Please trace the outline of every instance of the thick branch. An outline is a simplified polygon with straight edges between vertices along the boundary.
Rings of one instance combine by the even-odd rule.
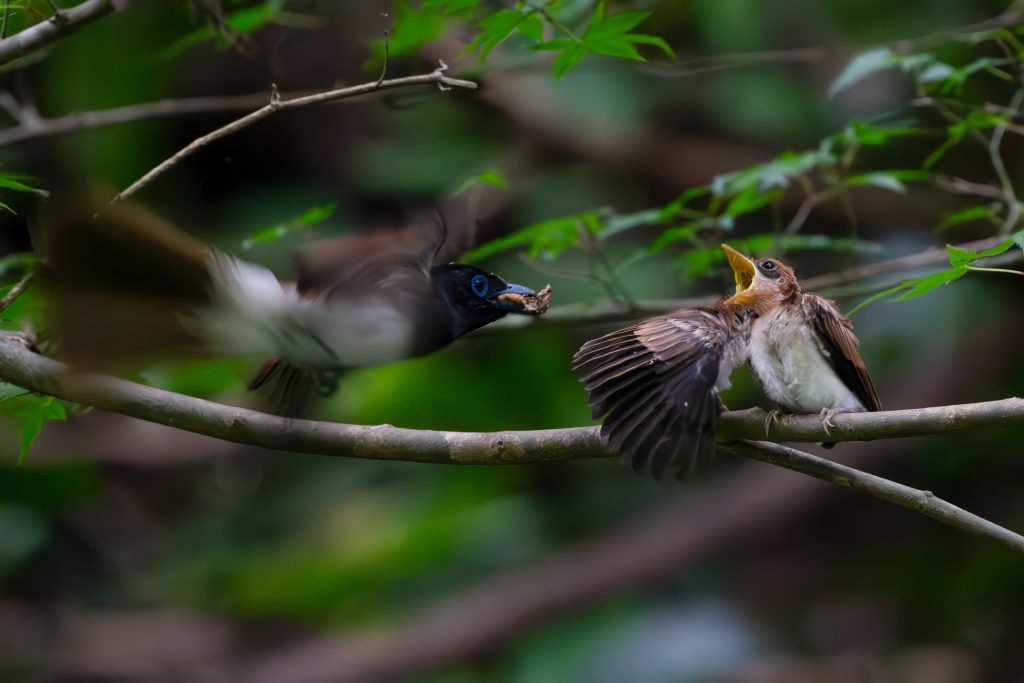
[[[426,84],[436,84],[439,89],[446,90],[455,87],[476,90],[477,84],[471,81],[452,78],[446,75],[447,65],[442,61],[438,68],[431,73],[390,79],[380,79],[359,85],[283,100],[275,92],[266,105],[193,141],[148,172],[114,197],[114,202],[127,199],[188,156],[209,144],[249,126],[281,110],[334,101],[380,90]]]
[[[184,396],[107,376],[72,374],[61,364],[32,352],[17,337],[0,337],[0,378],[33,391],[226,440],[276,449],[327,455],[437,463],[504,464],[551,461],[612,455],[601,443],[596,427],[511,432],[473,433],[401,429],[387,425],[361,426],[288,419]],[[923,512],[951,525],[994,537],[1024,552],[1024,538],[919,491],[790,449],[763,444],[746,444],[732,440],[763,430],[764,412],[757,410],[723,414],[717,435],[725,449],[847,486]],[[852,437],[863,439],[916,435],[1024,423],[1024,400],[1015,398],[994,402],[890,412],[837,415],[831,434],[825,434],[819,416],[796,416],[782,420],[775,436],[789,440],[841,440]]]
[[[0,66],[31,53],[76,30],[82,26],[102,17],[113,10],[112,0],[86,0],[79,5],[62,10],[46,20],[29,27],[10,37],[0,40]]]
[[[0,379],[36,392],[221,439],[254,446],[323,455],[452,464],[513,464],[611,456],[600,442],[596,427],[481,433],[414,430],[388,426],[362,426],[289,419],[164,391],[109,376],[74,374],[61,364],[30,351],[18,336],[0,336]],[[834,416],[835,427],[826,433],[817,415],[783,417],[771,430],[771,438],[782,441],[866,440],[923,435],[1024,424],[1024,399],[1010,398],[1001,401],[875,413],[846,414]],[[722,414],[718,428],[721,441],[762,437],[765,412],[756,409]]]

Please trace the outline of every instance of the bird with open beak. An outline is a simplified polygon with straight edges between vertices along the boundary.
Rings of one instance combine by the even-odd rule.
[[[826,432],[833,426],[832,418],[835,413],[874,411],[882,409],[877,394],[859,351],[859,343],[850,320],[841,314],[833,302],[815,294],[802,292],[793,270],[774,258],[751,259],[726,245],[722,245],[734,274],[737,293],[727,300],[754,311],[748,346],[749,360],[767,395],[786,411],[799,414],[820,413]]]
[[[683,309],[642,322],[585,343],[573,357],[573,367],[587,391],[594,419],[605,418],[600,431],[603,441],[640,473],[647,465],[655,478],[660,478],[670,467],[682,477],[693,463],[714,451],[716,417],[725,408],[717,396],[730,386],[730,374],[747,360],[750,325],[756,315],[752,306],[725,298],[711,306]]]
[[[601,438],[639,472],[648,466],[657,479],[671,467],[681,476],[698,459],[714,451],[714,434],[717,416],[725,408],[718,395],[730,386],[729,377],[736,368],[749,360],[770,398],[793,413],[820,413],[827,430],[833,413],[880,410],[877,395],[861,359],[850,321],[840,314],[833,303],[814,294],[802,293],[792,270],[773,258],[751,259],[722,244],[736,280],[736,293],[709,306],[685,309],[653,318],[585,343],[574,356],[573,367],[587,391],[594,419],[603,418]]]

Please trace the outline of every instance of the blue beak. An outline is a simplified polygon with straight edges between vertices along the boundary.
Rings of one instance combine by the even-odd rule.
[[[536,291],[521,285],[508,283],[506,288],[493,293],[488,299],[498,308],[507,312],[514,313],[529,313],[520,306],[516,304],[514,297],[510,297],[511,300],[501,300],[502,295],[510,294],[520,296],[536,296]]]

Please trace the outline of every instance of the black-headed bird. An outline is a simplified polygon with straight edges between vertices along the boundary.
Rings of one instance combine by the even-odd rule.
[[[88,368],[114,369],[176,356],[222,354],[270,357],[250,386],[271,386],[282,408],[301,386],[326,396],[337,388],[340,374],[349,369],[383,364],[436,352],[467,333],[512,313],[537,315],[546,311],[550,288],[538,293],[470,265],[434,263],[447,235],[443,221],[318,242],[296,259],[297,280],[281,280],[265,267],[230,256],[189,237],[136,205],[121,205],[52,218],[43,227],[43,282],[48,286],[59,350],[74,364]]]
[[[722,244],[734,274],[737,293],[728,300],[749,308],[757,315],[752,322],[748,347],[750,362],[767,395],[788,412],[798,414],[820,413],[826,432],[833,426],[832,418],[836,413],[878,411],[881,407],[876,391],[859,351],[859,341],[854,333],[851,321],[840,313],[834,302],[812,293],[803,293],[793,270],[774,258],[751,259]]]

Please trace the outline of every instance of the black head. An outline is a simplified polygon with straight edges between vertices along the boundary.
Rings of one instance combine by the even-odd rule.
[[[453,317],[453,334],[457,337],[497,320],[509,313],[528,313],[513,302],[501,300],[503,294],[534,295],[534,291],[520,285],[508,283],[501,278],[473,266],[458,264],[452,264],[431,268],[431,277],[435,287],[447,301]]]

